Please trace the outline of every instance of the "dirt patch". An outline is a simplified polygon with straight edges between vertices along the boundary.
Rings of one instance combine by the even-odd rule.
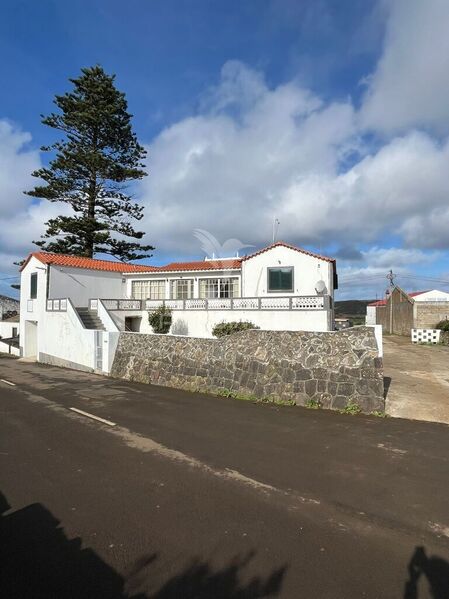
[[[417,345],[411,343],[408,337],[393,336],[384,338],[384,371],[387,383],[386,387],[386,412],[391,416],[430,421],[449,423],[449,347]]]

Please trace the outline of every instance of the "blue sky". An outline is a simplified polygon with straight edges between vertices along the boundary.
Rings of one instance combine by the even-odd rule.
[[[54,133],[41,125],[39,115],[51,112],[53,95],[70,89],[68,78],[78,75],[80,68],[98,63],[117,76],[117,87],[126,92],[138,137],[149,148],[149,177],[136,188],[136,195],[146,206],[144,225],[148,241],[157,247],[151,263],[204,256],[193,230],[206,229],[221,243],[236,237],[242,245],[262,246],[270,241],[273,216],[280,218],[279,238],[336,256],[341,278],[340,298],[371,297],[384,293],[387,270],[397,271],[399,284],[408,289],[449,288],[448,236],[449,214],[449,85],[447,81],[449,6],[444,0],[355,0],[153,1],[77,0],[71,2],[18,0],[3,3],[0,27],[0,73],[3,84],[0,100],[0,293],[11,294],[8,277],[16,276],[12,262],[26,255],[43,230],[45,220],[58,213],[59,206],[33,202],[20,192],[34,185],[29,173],[46,160],[38,147],[54,139]]]

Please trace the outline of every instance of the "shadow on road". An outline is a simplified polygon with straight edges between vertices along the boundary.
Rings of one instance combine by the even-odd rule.
[[[156,553],[139,561],[125,579],[105,562],[91,549],[82,547],[81,538],[67,539],[59,522],[43,505],[36,503],[16,511],[7,513],[10,507],[4,495],[0,491],[0,596],[10,599],[197,599],[259,599],[277,596],[281,589],[286,567],[276,569],[266,578],[254,577],[244,584],[240,580],[255,554],[251,553],[244,557],[236,557],[224,568],[215,571],[206,561],[194,560],[178,573],[168,577],[160,563],[157,572],[153,569],[159,559]]]
[[[418,583],[424,577],[427,581],[430,592],[433,599],[449,599],[449,563],[445,560],[437,556],[428,557],[424,547],[416,547],[408,566],[409,574],[409,578],[405,586],[404,599],[419,599]]]

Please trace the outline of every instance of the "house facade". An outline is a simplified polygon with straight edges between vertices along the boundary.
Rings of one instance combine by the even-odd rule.
[[[36,252],[28,257],[21,270],[21,305],[20,334],[22,355],[49,362],[57,358],[66,363],[80,363],[97,370],[107,368],[113,354],[114,336],[125,330],[143,333],[152,333],[148,320],[148,312],[163,304],[172,310],[171,334],[211,338],[213,328],[217,323],[244,320],[266,330],[332,331],[334,327],[333,295],[337,285],[336,263],[334,259],[312,253],[285,243],[279,242],[245,257],[172,263],[165,266],[156,267]]]

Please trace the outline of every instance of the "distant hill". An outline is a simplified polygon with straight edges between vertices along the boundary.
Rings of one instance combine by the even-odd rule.
[[[335,316],[347,316],[349,317],[354,316],[366,316],[366,306],[376,300],[345,300],[343,301],[335,301]]]

